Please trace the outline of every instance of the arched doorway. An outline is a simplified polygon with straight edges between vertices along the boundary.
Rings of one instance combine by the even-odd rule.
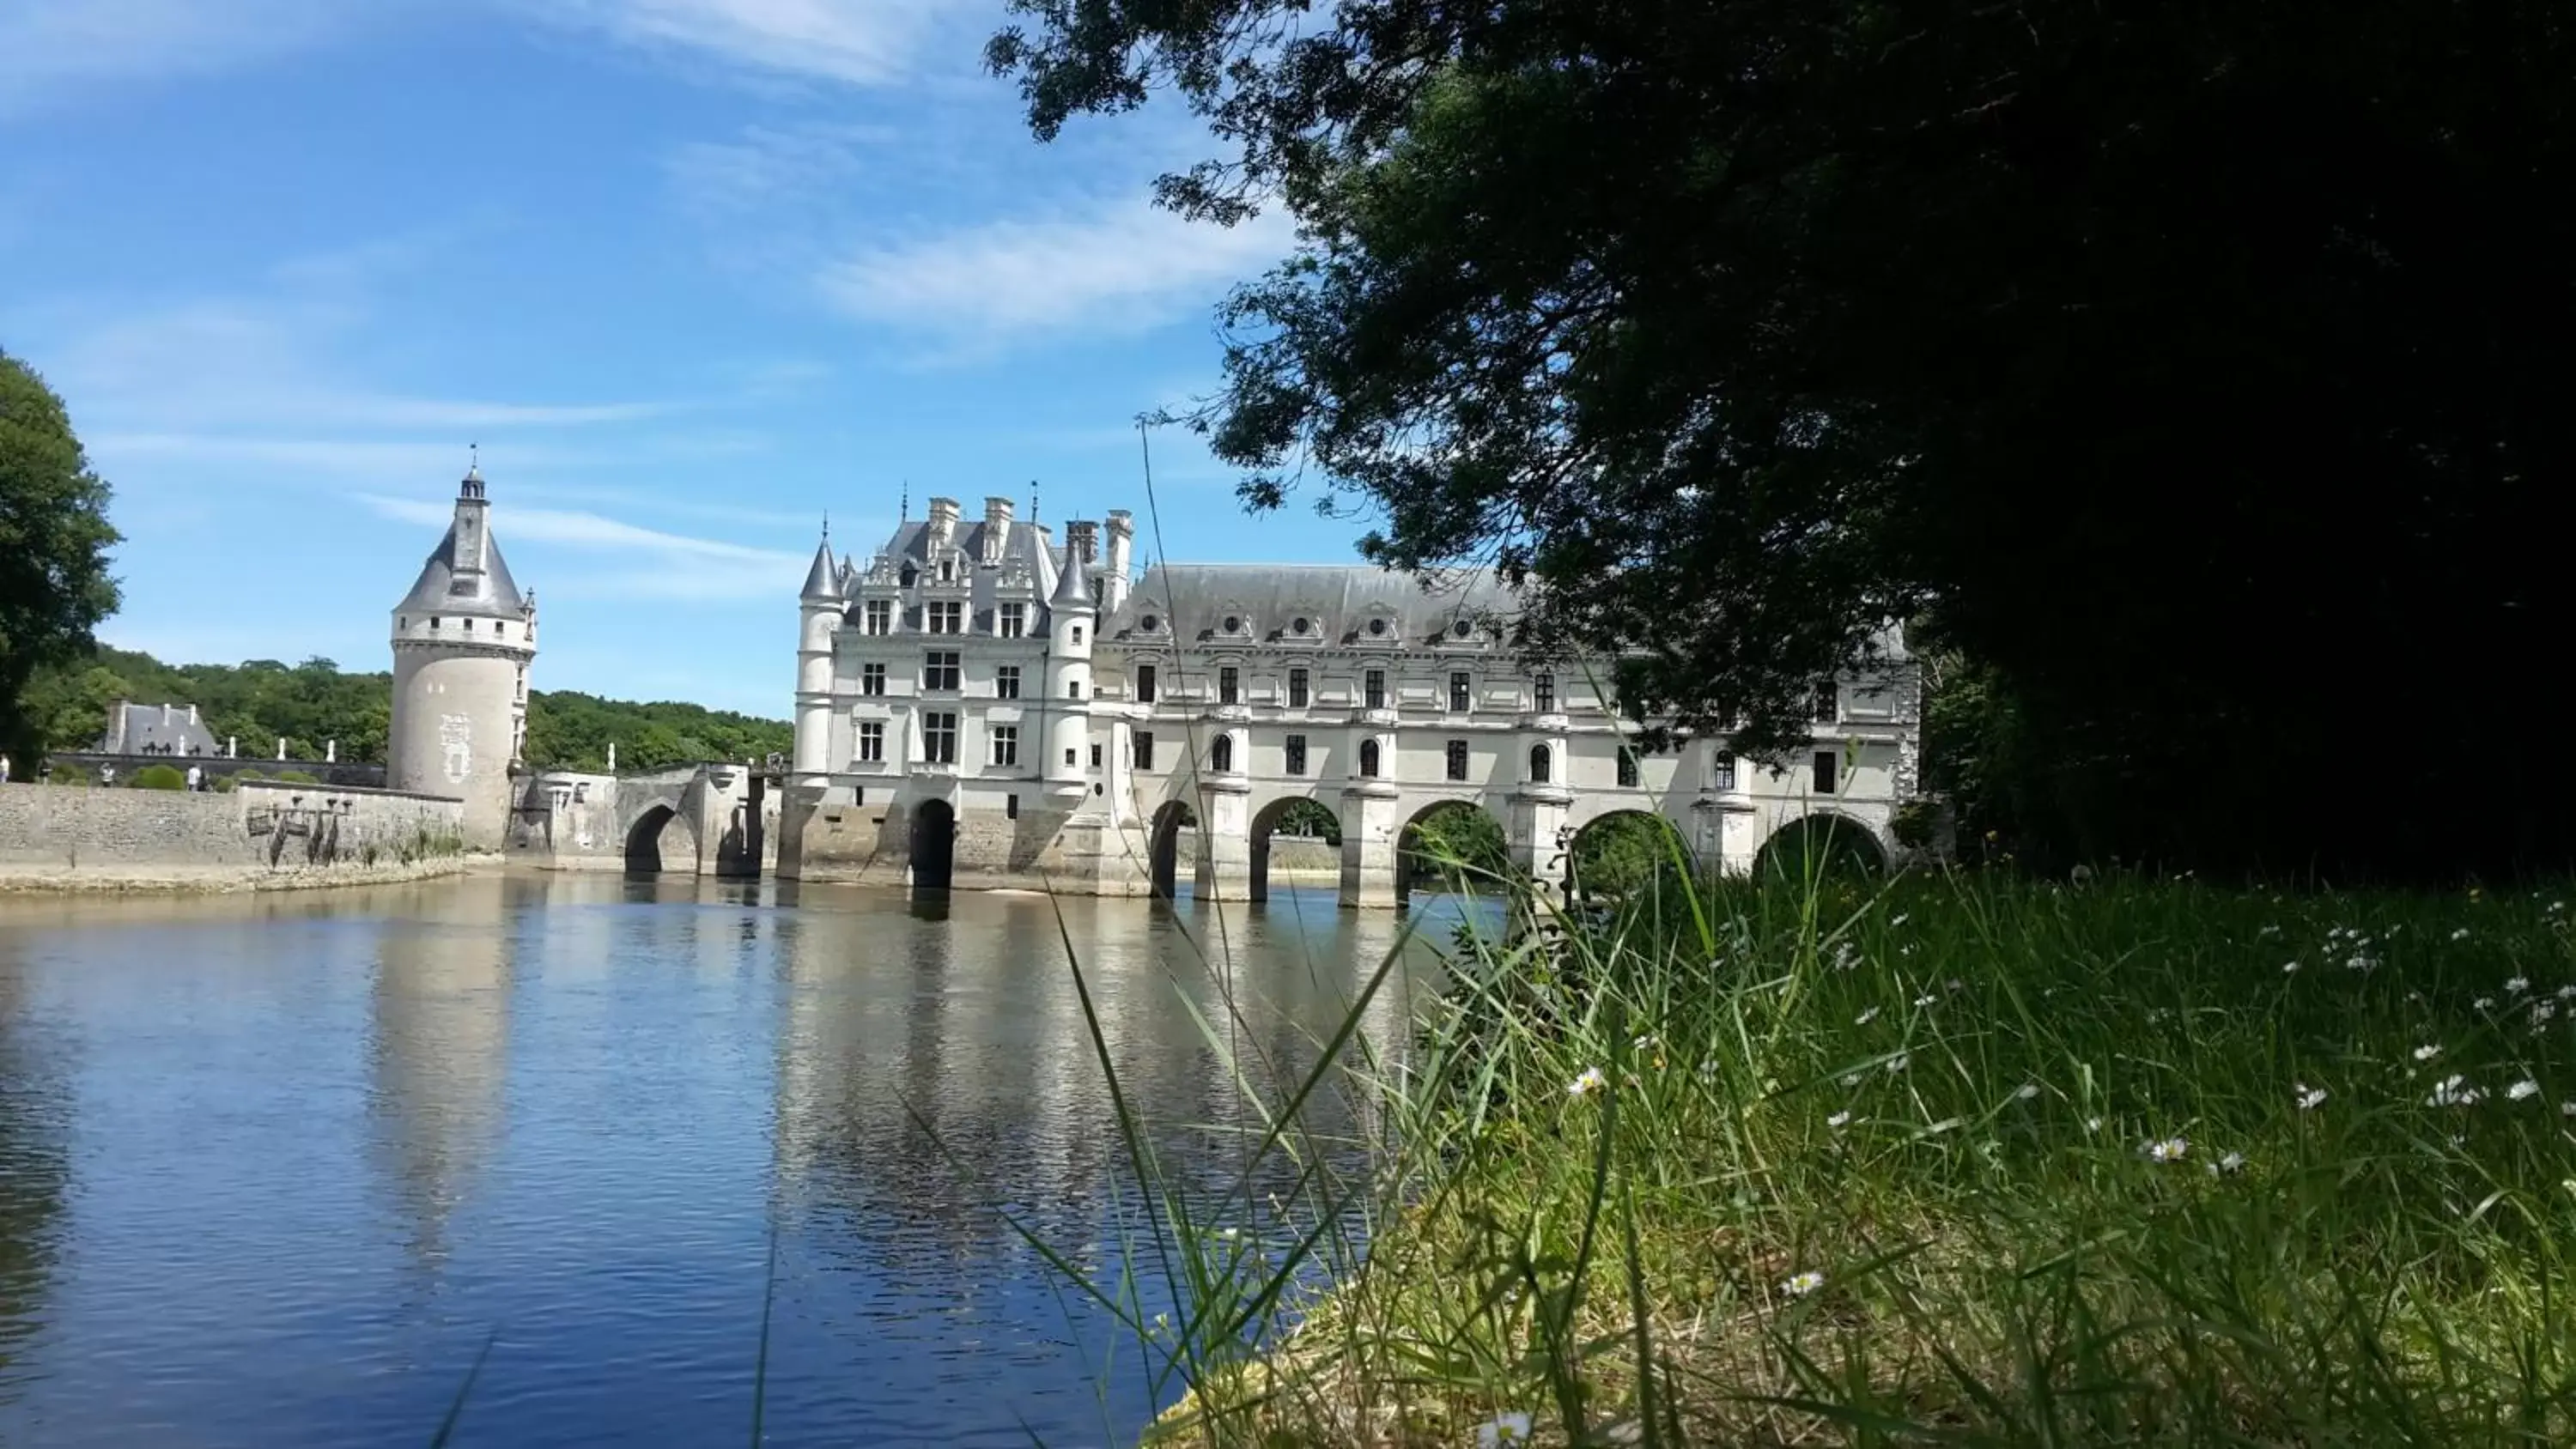
[[[660,874],[666,869],[666,858],[673,866],[682,865],[694,870],[696,862],[695,837],[672,806],[657,804],[644,811],[629,828],[624,843],[624,866],[629,874]]]
[[[1453,799],[1434,802],[1415,814],[1399,832],[1396,862],[1396,897],[1400,905],[1416,890],[1481,892],[1499,889],[1511,879],[1510,852],[1503,826],[1492,815],[1470,801]]]
[[[1159,807],[1153,816],[1149,850],[1149,862],[1152,896],[1167,900],[1176,899],[1179,834],[1184,827],[1195,831],[1199,821],[1188,801],[1172,800]]]
[[[955,811],[945,800],[925,800],[915,806],[912,815],[909,844],[912,887],[917,891],[945,891],[951,888],[956,829]]]
[[[1275,800],[1255,815],[1250,825],[1249,862],[1249,899],[1256,903],[1268,900],[1274,836],[1304,844],[1310,842],[1337,852],[1341,844],[1340,821],[1331,809],[1316,798],[1299,796]],[[1338,878],[1338,856],[1334,860],[1334,875]]]
[[[1889,864],[1883,848],[1868,829],[1847,818],[1829,812],[1803,816],[1782,826],[1761,846],[1754,859],[1756,879],[1800,881],[1879,873]]]
[[[1584,825],[1569,842],[1566,866],[1568,894],[1618,899],[1646,895],[1660,886],[1679,885],[1687,880],[1690,857],[1680,830],[1664,817],[1646,810],[1609,811]]]

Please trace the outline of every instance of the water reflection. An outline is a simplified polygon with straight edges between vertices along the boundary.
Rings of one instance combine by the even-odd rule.
[[[1286,892],[1262,909],[976,894],[918,903],[892,892],[734,882],[494,876],[325,897],[0,907],[0,1442],[333,1444],[428,1434],[486,1335],[499,1335],[456,1443],[692,1442],[744,1432],[771,1244],[777,1261],[766,1421],[772,1443],[1102,1443],[1124,1441],[1155,1406],[1133,1376],[1101,1377],[1116,1336],[1097,1314],[1073,1309],[997,1207],[1104,1274],[1141,1224],[1090,1021],[1166,1172],[1211,1194],[1235,1182],[1262,1122],[1243,1090],[1283,1096],[1407,924],[1334,910],[1329,893]],[[1419,981],[1398,973],[1362,1019],[1368,1051],[1393,1058]],[[1314,1125],[1338,1140],[1375,1131],[1340,1092],[1317,1098]],[[1254,1170],[1247,1227],[1293,1171],[1277,1159]]]

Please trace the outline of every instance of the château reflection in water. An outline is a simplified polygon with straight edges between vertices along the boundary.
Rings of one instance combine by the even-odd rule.
[[[428,1434],[487,1338],[493,1343],[457,1443],[694,1442],[743,1432],[765,1299],[772,1319],[765,1416],[772,1442],[1094,1443],[1124,1440],[1156,1406],[1139,1383],[1100,1376],[1118,1335],[1063,1293],[999,1208],[1078,1261],[1110,1274],[1143,1221],[1073,966],[1162,1170],[1212,1200],[1237,1181],[1263,1120],[1245,1094],[1284,1099],[1407,926],[1400,917],[1339,912],[1327,892],[1285,892],[1263,908],[989,894],[917,901],[895,892],[743,882],[497,874],[384,889],[253,898],[0,905],[0,1442],[323,1444]],[[1427,975],[1398,970],[1362,1020],[1365,1051],[1391,1063]],[[1314,1098],[1309,1123],[1356,1166],[1370,1123],[1347,1093]],[[1279,1155],[1253,1168],[1251,1203],[1287,1186],[1293,1168]]]

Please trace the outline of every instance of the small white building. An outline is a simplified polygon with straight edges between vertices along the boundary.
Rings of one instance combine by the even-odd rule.
[[[1919,744],[1916,679],[1898,647],[1885,674],[1820,685],[1814,749],[1792,769],[1755,765],[1714,736],[1648,754],[1606,700],[1607,661],[1527,662],[1507,644],[1514,597],[1485,576],[1420,579],[1366,566],[1160,565],[1133,580],[1130,515],[1067,524],[1064,544],[995,497],[973,525],[944,497],[863,562],[819,549],[802,591],[795,743],[778,869],[791,877],[1136,894],[1174,889],[1178,841],[1196,826],[1195,890],[1205,898],[1262,899],[1271,830],[1295,801],[1316,801],[1339,820],[1343,905],[1399,905],[1398,845],[1406,828],[1436,810],[1472,805],[1498,820],[1519,870],[1560,883],[1577,833],[1611,814],[1645,811],[1671,820],[1702,864],[1740,872],[1783,830],[1850,826],[1891,856],[1893,810],[1915,790]]]

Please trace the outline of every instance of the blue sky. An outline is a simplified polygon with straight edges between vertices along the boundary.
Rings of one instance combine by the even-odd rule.
[[[825,509],[841,546],[864,554],[892,528],[907,479],[916,515],[928,496],[1040,495],[1047,521],[1144,506],[1134,415],[1208,392],[1219,376],[1214,300],[1285,253],[1293,234],[1276,216],[1230,231],[1185,225],[1149,206],[1152,177],[1207,152],[1208,140],[1176,106],[1078,125],[1049,147],[1027,136],[1013,90],[977,66],[1000,0],[0,0],[0,343],[63,392],[95,465],[112,482],[125,606],[101,635],[189,663],[326,655],[352,667],[385,668],[387,613],[436,539],[471,443],[480,443],[500,541],[544,609],[537,685],[787,714],[797,590]],[[1348,560],[1360,524],[1320,520],[1303,506],[1247,520],[1228,472],[1178,429],[1154,440],[1163,543],[1174,559]]]

